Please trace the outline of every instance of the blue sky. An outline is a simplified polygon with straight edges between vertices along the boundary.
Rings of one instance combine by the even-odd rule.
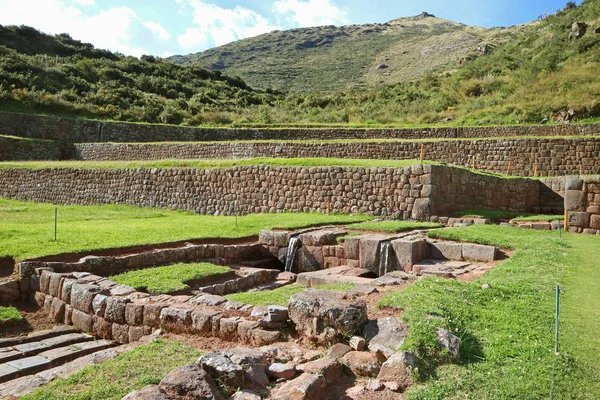
[[[432,0],[410,1],[396,0],[154,0],[0,0],[0,25],[29,25],[48,33],[68,33],[74,38],[91,43],[100,48],[104,48],[130,55],[152,54],[159,56],[194,53],[233,41],[275,30],[322,25],[337,25],[385,22],[396,18],[415,15],[425,11],[434,14],[438,17],[468,24],[489,27],[515,25],[533,20],[545,12],[551,13],[565,6],[567,0],[456,0],[452,1]]]

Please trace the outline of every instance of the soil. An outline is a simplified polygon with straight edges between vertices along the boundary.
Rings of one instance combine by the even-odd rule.
[[[347,375],[343,375],[340,379],[336,380],[335,385],[329,385],[327,388],[327,392],[323,399],[324,400],[400,400],[404,399],[404,394],[393,392],[387,389],[375,392],[367,390],[357,391],[361,394],[352,394],[356,391],[347,391],[356,386],[366,386],[368,379],[366,378],[356,379]]]
[[[40,308],[37,305],[20,303],[14,306],[20,311],[24,318],[23,321],[3,323],[0,324],[0,337],[7,337],[24,336],[31,332],[48,329],[56,325],[56,323]]]

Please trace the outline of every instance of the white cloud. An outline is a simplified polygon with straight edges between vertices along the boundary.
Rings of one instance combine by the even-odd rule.
[[[188,4],[193,10],[193,21],[196,27],[186,29],[184,33],[178,36],[178,41],[180,45],[186,49],[196,51],[204,50],[212,45],[216,46],[220,46],[233,41],[255,36],[278,29],[279,27],[269,22],[265,17],[258,13],[247,8],[237,6],[234,8],[225,8],[199,0],[188,0]]]
[[[90,6],[95,5],[95,0],[72,0],[75,1],[73,2],[82,6]]]
[[[0,5],[0,24],[9,25],[28,25],[47,33],[54,34],[67,32],[75,39],[90,43],[99,48],[108,49],[130,55],[138,56],[151,53],[137,42],[146,42],[153,39],[165,40],[166,36],[171,36],[160,25],[154,22],[143,22],[130,7],[115,7],[104,10],[94,15],[86,15],[76,5],[69,5],[60,0],[1,0]],[[80,2],[90,2],[90,0],[76,0]],[[135,40],[143,37],[145,40]]]
[[[274,3],[273,8],[276,12],[283,15],[292,26],[299,27],[306,27],[328,25],[342,25],[348,23],[347,12],[345,9],[341,9],[337,7],[329,0],[279,0]]]
[[[155,22],[150,21],[144,23],[144,26],[154,33],[156,35],[162,40],[167,41],[171,38],[171,34],[163,27],[159,24]]]

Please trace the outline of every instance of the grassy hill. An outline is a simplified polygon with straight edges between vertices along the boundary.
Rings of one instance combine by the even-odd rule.
[[[327,26],[277,31],[231,43],[196,54],[169,57],[176,63],[187,65],[200,65],[207,68],[242,77],[253,87],[283,89],[295,92],[330,91],[351,88],[372,86],[376,84],[393,84],[419,78],[429,72],[454,68],[459,60],[477,54],[486,45],[503,43],[524,28],[488,29],[469,26],[437,18],[424,12],[421,16],[398,19],[382,24],[339,26]]]
[[[241,79],[222,75],[219,71],[212,72],[197,66],[181,66],[153,56],[129,57],[103,50],[96,49],[90,44],[80,42],[65,34],[50,36],[26,26],[0,26],[0,110],[29,111],[135,121],[178,124],[182,123],[195,124],[206,122],[230,122],[227,112],[231,109],[257,104],[269,104],[274,96],[253,90]]]

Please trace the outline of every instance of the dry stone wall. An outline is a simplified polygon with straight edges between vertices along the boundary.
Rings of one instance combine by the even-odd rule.
[[[198,128],[164,125],[141,124],[84,120],[4,112],[0,112],[0,134],[75,142],[149,142],[172,141],[209,141],[269,139],[273,140],[344,139],[371,139],[394,138],[410,139],[427,138],[469,138],[527,136],[560,136],[593,135],[600,133],[600,125],[559,125],[483,127],[478,128],[468,127],[389,129],[284,129],[262,128],[243,129],[233,128]]]
[[[393,215],[398,218],[426,220],[435,215],[466,209],[486,209],[528,211],[539,203],[539,182],[523,179],[511,180],[509,186],[506,180],[497,177],[475,174],[467,170],[441,166],[416,165],[400,169],[386,168],[314,167],[310,168],[254,166],[215,170],[188,169],[184,168],[115,170],[95,169],[0,169],[0,197],[60,204],[125,204],[192,211],[203,214],[235,214],[275,212],[324,212],[330,211],[343,213],[358,212],[373,215]]]
[[[46,140],[31,140],[14,137],[9,137],[0,135],[0,161],[21,160],[60,160],[69,159],[75,157],[76,150],[73,144]]]
[[[311,143],[289,142],[189,143],[133,144],[105,143],[101,144],[75,144],[77,159],[93,161],[126,160],[195,159],[229,159],[263,157],[294,158],[301,157],[330,157],[334,155],[339,158],[401,160],[418,158],[420,154],[421,142],[394,142],[339,142]],[[533,176],[536,164],[540,175],[554,176],[580,174],[580,164],[585,174],[600,173],[600,138],[560,139],[539,139],[476,140],[456,140],[424,143],[425,157],[428,160],[466,166],[472,166],[474,156],[477,169],[491,172],[506,173],[510,162],[510,174],[520,176]]]
[[[570,231],[574,232],[590,234],[600,234],[600,176],[592,178],[587,178],[583,180],[577,177],[572,177],[566,180],[564,196],[565,200],[565,209],[568,213],[568,227]]]

